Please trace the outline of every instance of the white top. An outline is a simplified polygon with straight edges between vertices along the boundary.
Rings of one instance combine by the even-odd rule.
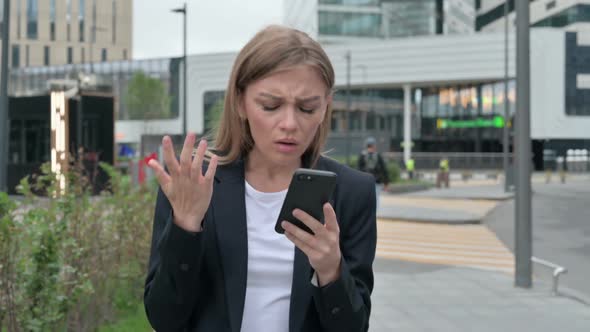
[[[266,193],[258,191],[245,182],[246,193],[245,197],[246,205],[248,249],[248,263],[246,295],[241,330],[243,332],[252,332],[267,331],[288,332],[290,301],[293,273],[294,253],[294,244],[283,235],[275,232],[274,228],[284,200],[288,190],[271,193]]]

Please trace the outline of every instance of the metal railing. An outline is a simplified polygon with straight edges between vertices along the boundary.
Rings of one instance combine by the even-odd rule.
[[[550,262],[533,256],[531,259],[532,262],[539,264],[548,268],[553,269],[553,273],[552,292],[553,295],[558,295],[558,284],[560,275],[567,273],[567,269],[566,268]]]
[[[497,170],[503,169],[503,153],[483,153],[439,152],[413,152],[412,157],[415,162],[415,166],[417,170],[435,170],[439,168],[440,159],[447,158],[452,170],[478,169]],[[394,162],[403,165],[403,152],[386,152],[382,155],[390,162]],[[513,154],[509,154],[509,162],[512,163],[513,158]]]

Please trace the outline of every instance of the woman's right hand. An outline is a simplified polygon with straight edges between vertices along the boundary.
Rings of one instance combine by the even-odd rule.
[[[162,143],[163,147],[164,161],[168,169],[168,174],[157,160],[150,160],[148,166],[154,170],[158,183],[172,206],[175,224],[187,231],[194,232],[202,231],[201,224],[211,200],[213,188],[213,182],[217,165],[217,156],[212,156],[207,171],[203,176],[202,165],[207,147],[207,143],[204,139],[200,141],[195,156],[191,159],[196,138],[194,133],[189,133],[186,137],[180,158],[179,164],[174,153],[173,144],[169,136],[164,136]]]

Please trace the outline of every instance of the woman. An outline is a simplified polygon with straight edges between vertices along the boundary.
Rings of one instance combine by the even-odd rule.
[[[168,173],[155,159],[150,162],[160,185],[155,214],[151,254],[144,298],[147,316],[156,331],[366,331],[368,327],[373,276],[372,267],[376,243],[375,200],[374,181],[371,176],[351,169],[320,155],[330,127],[334,73],[331,63],[319,44],[302,32],[278,26],[271,26],[259,32],[240,52],[235,61],[226,92],[225,106],[214,147],[215,154],[207,151],[207,143],[201,140],[192,159],[195,134],[187,135],[179,160],[175,158],[170,137],[163,138],[164,159]],[[301,210],[292,213],[314,231],[312,235],[287,222],[282,223],[286,235],[276,234],[274,226],[293,173],[299,167],[334,171],[339,177],[331,202],[324,205],[324,225]]]

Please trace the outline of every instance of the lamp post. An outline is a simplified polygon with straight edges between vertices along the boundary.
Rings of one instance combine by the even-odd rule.
[[[516,33],[517,57],[517,90],[517,98],[516,125],[515,129],[516,137],[515,148],[518,152],[515,157],[516,170],[515,222],[515,286],[529,289],[532,285],[532,219],[531,210],[532,206],[531,197],[531,148],[530,125],[530,64],[529,1],[515,1],[516,7],[517,29]]]
[[[504,179],[504,191],[508,192],[512,183],[512,178],[513,170],[510,169],[509,154],[509,130],[508,126],[509,112],[508,85],[509,81],[508,74],[508,47],[509,7],[509,1],[505,1],[504,6],[504,14],[505,18],[504,31],[505,34],[504,39],[504,65],[505,69],[504,78],[504,117],[503,140],[503,157]]]
[[[2,42],[1,74],[0,81],[0,192],[4,191],[8,191],[7,184],[7,173],[8,151],[9,138],[8,129],[8,62],[9,50],[10,5],[10,1],[3,1]]]
[[[187,23],[187,6],[185,1],[182,8],[177,8],[170,10],[175,13],[179,13],[183,15],[183,107],[182,126],[182,130],[183,136],[187,136]]]

